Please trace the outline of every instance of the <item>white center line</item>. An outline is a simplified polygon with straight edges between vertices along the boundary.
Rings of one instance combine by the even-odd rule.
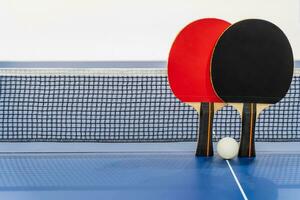
[[[240,190],[240,192],[241,192],[244,199],[244,200],[248,200],[248,199],[239,181],[236,175],[231,166],[229,161],[227,159],[226,161],[233,176]]]

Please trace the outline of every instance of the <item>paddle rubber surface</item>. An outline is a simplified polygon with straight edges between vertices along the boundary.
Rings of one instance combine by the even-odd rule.
[[[212,52],[216,42],[225,29],[231,24],[221,19],[207,18],[205,19],[201,19],[191,23],[184,28],[177,36],[170,50],[168,62],[168,77],[171,88],[175,96],[183,102],[223,102],[215,93],[212,86],[210,76],[210,63]]]
[[[275,25],[268,21],[256,19],[248,19],[232,25],[222,34],[215,47],[212,59],[211,68],[211,72],[213,85],[216,92],[220,98],[227,102],[262,103],[274,104],[283,98],[289,88],[292,79],[293,71],[293,56],[290,44],[284,33]]]

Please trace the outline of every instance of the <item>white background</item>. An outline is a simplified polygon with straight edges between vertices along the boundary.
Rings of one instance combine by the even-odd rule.
[[[0,0],[0,61],[23,61],[27,60],[38,61],[85,60],[166,60],[170,46],[178,31],[188,23],[197,19],[207,17],[215,17],[224,19],[232,23],[247,18],[261,18],[269,20],[281,27],[288,37],[293,47],[295,59],[300,59],[300,5],[299,0],[173,0]]]

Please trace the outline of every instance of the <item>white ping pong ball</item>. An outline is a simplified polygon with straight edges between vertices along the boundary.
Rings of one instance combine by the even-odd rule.
[[[217,144],[217,152],[220,157],[224,159],[232,159],[237,156],[239,150],[239,146],[238,142],[234,139],[230,137],[223,137]]]

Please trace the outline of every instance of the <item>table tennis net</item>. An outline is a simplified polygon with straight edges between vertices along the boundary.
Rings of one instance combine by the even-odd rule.
[[[94,68],[86,69],[82,68],[72,69],[26,69],[0,69],[0,142],[98,142],[102,143],[153,142],[186,142],[197,141],[198,117],[196,110],[176,99],[169,88],[166,69],[162,68]],[[291,87],[285,98],[262,113],[257,121],[255,135],[257,141],[268,141],[272,142],[281,141],[300,141],[300,73],[296,69]],[[216,141],[225,136],[229,136],[239,139],[241,126],[240,116],[234,108],[227,106],[216,113],[213,126],[213,140]]]

